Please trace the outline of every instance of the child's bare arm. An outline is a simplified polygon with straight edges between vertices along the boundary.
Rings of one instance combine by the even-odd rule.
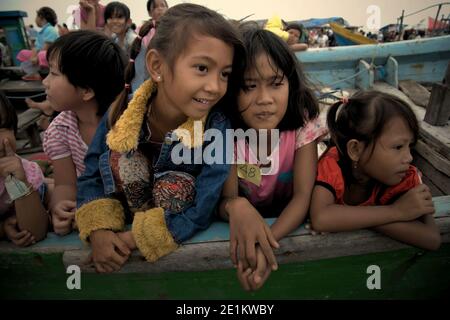
[[[86,21],[84,21],[81,17],[80,22],[81,24],[80,29],[95,30],[96,30],[96,10],[95,6],[91,4],[88,0],[80,0],[79,2],[80,6],[80,10],[82,8],[85,10],[86,14]]]
[[[263,252],[273,269],[277,268],[276,259],[272,249],[279,246],[272,234],[270,228],[258,212],[246,198],[238,197],[238,186],[237,167],[233,165],[229,176],[224,186],[222,193],[223,198],[219,210],[222,217],[230,222],[230,253],[231,259],[234,265],[238,264],[239,259],[242,263],[245,270],[250,265],[253,269],[257,266],[255,246],[258,242]]]
[[[49,221],[49,217],[41,201],[39,193],[34,189],[33,192],[29,195],[16,200],[14,203],[18,224],[20,230],[27,230],[31,232],[37,242],[45,238],[47,233]]]
[[[50,209],[52,216],[52,220],[54,227],[56,233],[62,235],[69,233],[72,229],[72,222],[74,218],[74,210],[76,207],[76,194],[77,190],[76,185],[77,180],[75,166],[72,160],[71,156],[53,161],[54,175],[55,186],[50,203]]]
[[[322,232],[332,232],[349,231],[359,229],[369,228],[396,222],[407,221],[411,221],[416,219],[423,215],[435,213],[431,198],[429,198],[429,189],[424,185],[420,185],[410,190],[392,205],[378,206],[354,206],[335,204],[335,198],[332,192],[324,187],[320,186],[315,186],[313,193],[311,204],[311,214],[312,226],[314,230]]]
[[[229,201],[233,199],[238,197],[238,184],[237,169],[236,165],[232,165],[230,171],[229,175],[227,179],[224,184],[222,191],[222,198],[219,207],[219,214],[224,220],[229,221],[229,216],[226,208]]]
[[[53,159],[54,182],[55,186],[53,195],[51,201],[51,207],[61,200],[69,200],[76,201],[76,185],[77,179],[75,166],[71,156],[62,159],[54,160]]]
[[[430,213],[417,220],[406,222],[398,222],[376,227],[373,229],[388,236],[396,240],[428,250],[436,250],[440,247],[441,241],[440,232],[435,223],[434,218]]]
[[[17,181],[12,183],[25,183],[29,191],[28,193],[21,195],[23,196],[17,195],[14,203],[14,207],[17,218],[19,230],[28,230],[34,237],[36,241],[42,240],[46,235],[48,224],[48,218],[47,213],[41,201],[39,194],[28,181],[21,159],[17,156],[12,148],[8,139],[2,142],[4,144],[5,156],[0,159],[0,176],[6,178],[10,176]]]
[[[303,43],[296,43],[288,46],[295,52],[304,51],[306,51],[308,49],[308,45]]]
[[[295,154],[294,171],[294,180],[293,197],[271,228],[274,235],[275,239],[280,240],[294,230],[304,221],[310,205],[311,196],[315,181],[317,166],[317,144],[315,141],[298,149]]]

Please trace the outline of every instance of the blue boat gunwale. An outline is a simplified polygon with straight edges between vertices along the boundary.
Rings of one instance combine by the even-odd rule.
[[[302,225],[288,236],[280,241],[281,248],[275,251],[279,264],[317,260],[340,257],[398,250],[411,247],[370,230],[361,230],[350,232],[332,233],[324,235],[313,235]],[[153,263],[147,263],[137,250],[133,253],[129,260],[118,273],[151,273],[197,271],[202,271],[233,268],[229,255],[229,230],[228,223],[219,221],[213,223],[207,230],[200,232],[174,252]],[[47,239],[31,247],[19,248],[10,243],[4,241],[0,242],[0,254],[43,254],[62,253],[64,267],[75,265],[80,266],[81,272],[95,273],[94,265],[86,263],[91,249],[79,240],[77,232],[61,237],[49,232]],[[433,197],[436,209],[435,220],[441,230],[442,242],[446,243],[450,242],[450,196]],[[267,219],[267,223],[273,223],[274,219]]]

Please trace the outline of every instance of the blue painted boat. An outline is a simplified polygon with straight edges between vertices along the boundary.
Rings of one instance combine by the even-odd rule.
[[[368,89],[372,87],[375,81],[384,81],[397,89],[399,80],[413,80],[419,82],[442,82],[447,66],[450,60],[450,36],[441,36],[443,37],[428,38],[406,41],[377,44],[341,47],[314,49],[296,53],[310,79],[314,84],[335,89],[352,88]]]

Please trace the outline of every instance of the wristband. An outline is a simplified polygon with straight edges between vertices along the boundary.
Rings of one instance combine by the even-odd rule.
[[[21,181],[12,175],[10,174],[9,176],[5,178],[5,187],[9,196],[11,201],[14,201],[21,198],[25,197],[29,195],[34,191],[31,185],[32,184],[27,184]]]

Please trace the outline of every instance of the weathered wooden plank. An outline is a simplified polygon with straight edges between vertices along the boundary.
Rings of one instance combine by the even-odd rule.
[[[444,194],[424,173],[422,176],[422,182],[429,187],[431,193],[433,197],[439,196],[443,196]]]
[[[430,99],[425,116],[424,121],[432,125],[437,126],[442,126],[448,123],[450,115],[450,87],[447,86],[449,85],[436,83],[433,86]]]
[[[430,97],[430,92],[424,87],[415,81],[409,80],[404,80],[399,82],[399,87],[401,91],[405,93],[405,95],[409,97],[416,105],[426,108],[428,105]]]
[[[422,157],[416,157],[414,161],[415,165],[421,170],[426,177],[433,182],[433,183],[443,194],[448,195],[450,194],[450,181],[449,177],[438,170],[434,168],[434,166],[430,164],[429,160]]]
[[[420,127],[420,134],[430,141],[434,142],[434,145],[438,147],[439,153],[446,158],[450,159],[450,125],[443,126],[441,127],[433,126],[423,121],[425,114],[425,109],[414,104],[404,93],[397,89],[392,87],[385,83],[381,82],[375,82],[373,89],[379,91],[388,93],[398,97],[404,100],[413,110],[417,117],[419,121]]]
[[[311,235],[289,236],[280,241],[280,249],[276,250],[276,256],[279,264],[317,260],[379,252],[391,251],[410,247],[370,230],[359,230],[361,231],[334,233],[315,236]],[[218,241],[217,242],[190,244],[184,245],[174,252],[162,258],[156,263],[145,263],[143,259],[138,253],[134,253],[127,263],[123,266],[119,273],[154,273],[182,271],[201,271],[221,269],[228,269],[233,267],[229,256],[229,241]],[[64,252],[63,260],[64,266],[77,265],[84,272],[95,272],[93,265],[86,263],[90,250],[73,250]],[[443,242],[450,242],[450,217],[442,217],[435,220],[440,229]]]
[[[434,168],[438,170],[449,177],[447,178],[450,179],[450,159],[444,157],[437,152],[421,140],[419,140],[416,145],[415,148],[418,153],[428,161],[429,161]]]
[[[29,126],[35,124],[42,114],[43,114],[41,110],[33,109],[28,109],[18,115],[18,133],[19,133],[24,130]]]
[[[432,149],[446,159],[450,159],[450,155],[449,150],[445,145],[436,139],[430,139],[430,133],[427,134],[424,130],[423,130],[419,132],[419,140],[420,140],[430,148]],[[424,121],[423,124],[427,124]]]
[[[45,87],[43,86],[42,81],[29,81],[13,80],[9,80],[11,81],[0,82],[0,90],[13,93],[28,92],[43,92],[45,91]]]
[[[370,230],[341,233],[334,233],[318,236],[312,236],[309,231],[303,228],[299,228],[290,235],[281,241],[281,248],[276,253],[279,263],[297,262],[376,252],[390,251],[408,247],[407,245],[398,242]],[[229,258],[229,231],[227,223],[215,222],[211,228],[225,229],[223,235],[206,239],[201,235],[196,237],[196,242],[187,242],[176,251],[152,264],[146,263],[139,253],[135,252],[120,272],[148,272],[152,273],[174,271],[195,271],[232,268],[231,262]],[[0,241],[0,254],[17,253],[29,253],[42,254],[51,253],[63,253],[63,261],[66,267],[70,265],[78,265],[85,272],[95,272],[92,264],[86,264],[90,249],[80,241],[76,232],[62,238],[50,232],[46,240],[27,248],[19,248],[8,242]],[[435,220],[441,231],[443,242],[450,242],[450,196],[433,198],[436,209]],[[275,219],[270,219],[269,224]]]

